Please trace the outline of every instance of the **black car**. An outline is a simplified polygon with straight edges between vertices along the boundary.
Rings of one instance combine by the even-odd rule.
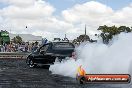
[[[75,46],[71,43],[69,42],[51,42],[46,44],[45,44],[40,47],[34,52],[32,53],[28,56],[26,61],[29,66],[30,67],[34,67],[38,65],[39,64],[47,65],[52,64],[55,62],[55,61],[57,57],[60,62],[62,59],[65,59],[65,57],[71,57],[75,55],[73,55]]]

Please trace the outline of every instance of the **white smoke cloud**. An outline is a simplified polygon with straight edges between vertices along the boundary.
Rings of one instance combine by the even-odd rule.
[[[123,33],[118,36],[116,36],[113,40],[113,41],[112,45],[105,45],[100,42],[96,43],[86,43],[79,46],[76,50],[78,56],[77,61],[76,61],[71,58],[67,61],[59,63],[55,63],[55,64],[50,66],[49,70],[52,71],[53,74],[58,74],[66,76],[75,77],[77,73],[77,67],[78,69],[79,65],[82,65],[84,69],[85,69],[88,74],[93,74],[91,73],[98,74],[127,74],[132,72],[131,66],[132,66],[132,59],[131,55],[132,49],[131,44],[132,46],[132,33],[127,33],[129,34]]]

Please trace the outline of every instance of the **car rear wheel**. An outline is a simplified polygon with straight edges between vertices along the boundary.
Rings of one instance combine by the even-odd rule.
[[[61,62],[62,60],[62,58],[58,57],[56,57],[55,62]]]
[[[85,84],[86,82],[86,78],[84,77],[80,77],[79,82],[81,84]]]
[[[62,60],[62,58],[58,58],[58,61],[61,62]]]
[[[31,64],[29,63],[30,59],[29,57],[28,57],[26,61],[27,65]]]

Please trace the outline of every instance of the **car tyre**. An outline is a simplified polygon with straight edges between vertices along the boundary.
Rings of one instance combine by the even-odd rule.
[[[29,67],[32,68],[36,67],[38,65],[34,64],[34,61],[33,60],[29,60]]]
[[[30,58],[28,57],[26,61],[27,65],[31,64],[28,62],[30,62]]]
[[[56,56],[55,62],[57,62],[61,63],[62,59],[63,58],[57,57]]]
[[[61,64],[62,59],[63,58],[58,58],[58,60]]]
[[[82,77],[79,78],[78,83],[81,84],[86,84],[86,78],[82,76]]]

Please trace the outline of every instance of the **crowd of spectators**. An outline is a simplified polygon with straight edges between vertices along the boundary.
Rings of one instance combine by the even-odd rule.
[[[0,52],[32,52],[36,50],[40,45],[39,46],[38,42],[31,43],[27,42],[22,42],[24,43],[18,44],[13,43],[0,45]]]

